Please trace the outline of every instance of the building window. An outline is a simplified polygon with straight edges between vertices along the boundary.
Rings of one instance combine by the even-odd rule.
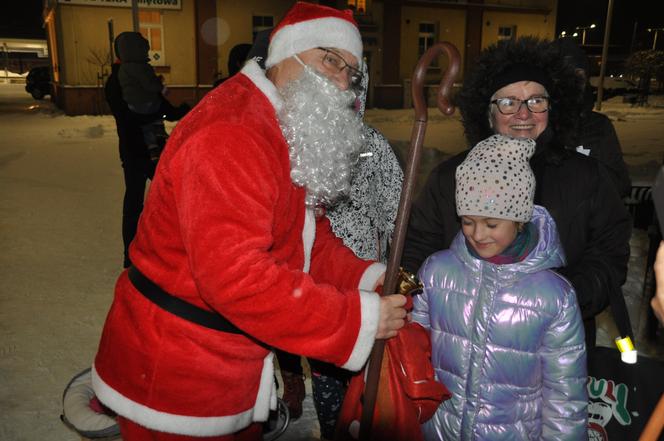
[[[516,38],[516,27],[517,26],[514,25],[510,26],[499,26],[498,29],[498,40],[511,40]]]
[[[274,16],[262,16],[254,15],[252,18],[252,41],[256,41],[256,34],[264,30],[270,29],[274,27]]]
[[[418,57],[421,57],[436,41],[437,37],[436,24],[428,22],[423,22],[419,24],[418,43]],[[433,68],[438,66],[438,58],[435,58],[432,64]]]
[[[365,14],[366,12],[366,0],[348,0],[348,4],[349,8],[353,10],[355,13],[360,14]]]
[[[140,32],[148,41],[150,46],[149,57],[152,64],[157,65],[165,65],[165,58],[163,40],[163,32],[162,15],[160,11],[151,11],[139,10],[139,26]]]

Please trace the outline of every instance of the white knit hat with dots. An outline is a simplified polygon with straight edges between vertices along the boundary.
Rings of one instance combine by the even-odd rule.
[[[456,169],[456,207],[458,216],[473,215],[524,222],[530,221],[533,210],[535,183],[535,178],[528,161],[534,153],[536,142],[530,139],[506,137],[502,135],[494,135],[477,144],[468,154],[464,161]]]

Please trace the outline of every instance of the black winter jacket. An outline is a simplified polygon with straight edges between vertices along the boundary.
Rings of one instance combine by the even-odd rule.
[[[115,119],[119,141],[119,149],[121,161],[125,164],[132,161],[151,163],[149,153],[143,137],[141,126],[154,121],[154,115],[143,115],[131,111],[122,96],[122,89],[118,78],[120,63],[115,63],[105,85],[105,97]],[[176,108],[166,99],[162,97],[159,112],[167,121],[175,121],[180,119],[191,109],[185,102]]]
[[[596,159],[605,166],[613,183],[621,197],[627,197],[631,192],[631,183],[627,167],[624,161],[620,143],[613,125],[608,117],[600,113],[590,110],[583,113],[579,123],[573,147],[577,149],[580,147],[589,152],[589,156]]]
[[[608,306],[611,296],[622,297],[621,285],[625,282],[630,251],[631,219],[603,166],[594,159],[575,152],[555,153],[556,158],[552,160],[549,146],[538,140],[538,147],[530,163],[536,178],[535,204],[544,206],[555,220],[567,259],[567,265],[558,271],[568,278],[575,289],[584,319],[592,318]],[[442,163],[432,171],[425,186],[413,204],[401,265],[409,271],[415,273],[426,258],[437,251],[448,248],[460,228],[455,206],[455,170],[467,155],[467,150]]]
[[[122,61],[117,75],[122,91],[122,97],[128,104],[136,107],[151,103],[157,107],[160,103],[163,86],[153,67],[149,63],[149,43],[141,34],[134,32],[123,33],[123,38],[117,40],[116,47],[118,58]]]
[[[105,85],[105,97],[107,102],[116,121],[116,126],[119,139],[119,150],[121,161],[125,163],[133,161],[148,164],[150,163],[149,153],[142,134],[141,125],[150,122],[144,119],[146,118],[131,111],[123,99],[121,86],[119,82],[118,75],[120,64],[113,64],[111,73]]]

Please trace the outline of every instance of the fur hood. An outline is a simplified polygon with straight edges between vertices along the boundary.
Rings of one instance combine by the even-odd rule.
[[[562,151],[574,133],[582,103],[582,91],[583,81],[575,75],[574,67],[567,63],[557,47],[549,42],[531,37],[524,37],[514,40],[502,41],[483,50],[474,67],[468,74],[456,99],[456,103],[460,110],[466,137],[470,146],[474,145],[493,134],[488,119],[489,100],[495,91],[491,86],[496,77],[514,65],[525,64],[539,68],[550,75],[552,87],[548,90],[550,98],[549,124],[552,134],[549,144],[550,149]]]

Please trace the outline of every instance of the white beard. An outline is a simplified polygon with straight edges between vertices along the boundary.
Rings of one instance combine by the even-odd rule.
[[[296,185],[306,188],[307,194],[305,202],[308,207],[333,204],[335,200],[349,191],[351,172],[357,161],[358,154],[364,142],[361,117],[352,109],[356,94],[348,90],[343,92],[332,82],[308,66],[304,66],[302,77],[283,87],[280,92],[284,100],[284,105],[279,115],[281,129],[288,144],[291,167],[291,179]]]

